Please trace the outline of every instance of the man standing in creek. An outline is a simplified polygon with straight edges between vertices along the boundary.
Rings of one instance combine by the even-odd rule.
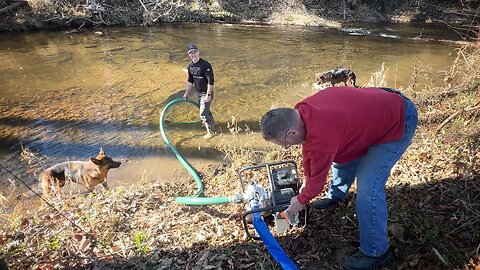
[[[207,133],[203,138],[208,139],[213,136],[213,128],[215,124],[213,115],[210,109],[212,101],[214,97],[213,91],[214,87],[214,75],[212,67],[208,62],[200,57],[200,52],[198,48],[195,44],[189,44],[187,47],[187,53],[191,60],[187,68],[188,77],[187,82],[186,90],[183,96],[184,99],[187,99],[191,91],[193,86],[196,88],[197,100],[200,106],[200,115],[203,125],[206,127]]]
[[[374,269],[390,262],[393,256],[389,247],[387,230],[388,210],[386,197],[384,189],[392,168],[408,148],[415,132],[418,121],[416,106],[399,91],[385,88],[330,87],[315,94],[296,104],[295,108],[279,108],[268,111],[261,119],[262,134],[264,139],[287,148],[295,144],[302,144],[303,167],[305,182],[298,196],[293,197],[287,210],[287,216],[293,216],[303,209],[307,203],[323,191],[330,166],[332,171],[332,180],[324,197],[314,202],[313,207],[319,209],[334,207],[347,198],[348,191],[356,177],[357,181],[356,210],[359,225],[360,241],[360,249],[358,253],[347,258],[344,264],[345,269],[365,270]]]

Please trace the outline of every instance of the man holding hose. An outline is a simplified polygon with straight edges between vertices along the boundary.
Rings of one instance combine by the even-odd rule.
[[[213,68],[208,62],[200,57],[200,53],[197,46],[194,44],[189,44],[187,47],[187,53],[191,60],[187,68],[188,76],[186,89],[183,98],[187,99],[194,85],[196,90],[198,102],[200,106],[200,116],[203,124],[207,130],[207,134],[203,137],[206,139],[212,138],[213,134],[214,119],[210,108],[214,95],[213,96],[214,79]]]

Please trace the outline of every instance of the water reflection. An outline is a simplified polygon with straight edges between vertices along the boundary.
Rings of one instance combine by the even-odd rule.
[[[167,101],[182,94],[186,79],[185,68],[188,60],[185,50],[186,44],[193,41],[200,47],[201,55],[213,65],[216,77],[216,93],[213,110],[220,129],[228,133],[227,123],[233,116],[238,119],[240,127],[258,130],[258,120],[262,114],[273,106],[290,106],[316,91],[311,88],[315,73],[341,66],[349,67],[355,71],[358,85],[367,84],[373,72],[379,71],[384,63],[388,70],[387,85],[396,88],[411,84],[411,75],[416,64],[434,69],[441,69],[451,63],[451,46],[435,41],[411,40],[418,36],[436,39],[456,39],[455,33],[429,25],[347,25],[343,31],[313,27],[255,27],[220,25],[177,25],[154,28],[120,28],[108,29],[105,34],[60,32],[3,34],[0,43],[0,160],[15,171],[29,177],[25,172],[27,164],[19,161],[19,142],[33,151],[49,157],[49,165],[68,159],[85,159],[95,154],[102,146],[115,158],[137,159],[148,156],[170,156],[159,135],[158,125],[159,113]],[[188,157],[221,159],[221,155],[213,146],[226,138],[219,136],[208,142],[201,140],[203,129],[200,125],[171,126],[170,138]],[[196,110],[182,105],[172,109],[168,117],[172,120],[196,119]],[[244,140],[239,143],[252,143],[259,147],[268,146],[258,136],[258,141]],[[6,178],[4,172],[0,172],[1,180]]]

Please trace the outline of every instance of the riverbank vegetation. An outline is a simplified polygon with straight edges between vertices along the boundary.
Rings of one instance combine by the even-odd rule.
[[[195,189],[194,181],[185,183],[171,179],[156,181],[149,179],[139,179],[134,187],[119,187],[85,196],[74,195],[52,200],[37,207],[39,201],[17,195],[13,176],[11,187],[5,189],[1,198],[0,233],[0,254],[13,269],[280,269],[270,256],[261,242],[247,239],[241,223],[242,205],[204,206],[183,206],[175,203],[174,196],[189,196]],[[390,208],[389,231],[391,246],[395,256],[395,263],[387,269],[480,269],[480,89],[480,43],[466,45],[454,51],[456,59],[445,73],[417,65],[410,84],[399,88],[417,104],[420,118],[419,126],[411,147],[394,168],[386,189]],[[358,244],[358,225],[354,212],[354,188],[349,200],[335,209],[320,211],[310,209],[310,221],[308,227],[289,230],[287,234],[276,237],[289,256],[302,269],[338,269],[346,256],[354,252]],[[251,164],[289,159],[301,161],[300,148],[294,148],[288,151],[235,147],[227,142],[216,146],[225,154],[228,161],[225,165],[200,168],[204,177],[206,196],[224,196],[239,193],[237,170]],[[420,89],[416,81],[432,78],[440,72],[445,79],[442,87],[427,84]],[[233,119],[228,136],[235,138],[236,134],[255,135],[252,131],[236,125]],[[369,84],[381,85],[387,71],[380,68]],[[33,166],[39,157],[25,148],[22,158]]]
[[[226,0],[139,0],[133,1],[109,0],[0,0],[0,31],[11,31],[66,28],[81,29],[96,27],[146,25],[153,25],[176,22],[237,23],[248,23],[318,25],[332,27],[340,27],[343,22],[441,22],[447,25],[466,25],[478,27],[478,8],[480,1],[476,0],[461,0],[457,1],[439,0],[403,0],[399,1],[385,0],[346,0],[340,1],[314,0],[242,0],[238,1]]]

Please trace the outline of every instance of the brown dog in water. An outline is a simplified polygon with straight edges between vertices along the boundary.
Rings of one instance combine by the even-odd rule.
[[[92,191],[96,185],[101,184],[106,189],[108,189],[107,181],[107,174],[110,169],[119,167],[122,163],[114,160],[106,155],[102,148],[101,148],[98,155],[94,158],[90,158],[90,161],[70,161],[57,164],[45,170],[40,174],[39,179],[41,183],[44,195],[50,195],[53,189],[56,189],[60,193],[60,188],[64,186],[67,180],[84,185],[88,188],[88,191]]]
[[[335,68],[335,69],[321,73],[317,73],[316,75],[317,85],[320,85],[329,82],[331,83],[331,86],[333,86],[337,83],[342,82],[344,82],[345,86],[352,86],[356,87],[356,76],[354,72],[352,70],[344,68]]]

